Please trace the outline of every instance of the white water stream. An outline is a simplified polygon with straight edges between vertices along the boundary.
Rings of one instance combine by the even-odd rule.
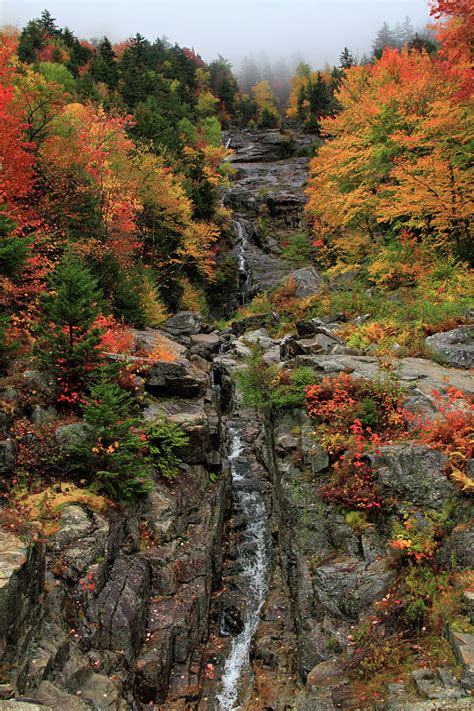
[[[239,683],[244,669],[249,663],[249,655],[252,639],[259,625],[260,613],[267,595],[270,575],[270,536],[267,524],[267,512],[263,493],[252,487],[252,476],[243,456],[244,446],[239,435],[233,431],[231,438],[231,446],[229,454],[235,509],[244,515],[245,522],[241,537],[239,555],[241,559],[241,568],[240,575],[242,587],[245,591],[246,605],[243,616],[244,625],[242,631],[234,638],[229,656],[226,660],[221,681],[221,689],[217,697],[221,711],[231,711],[236,708],[239,694]]]
[[[246,302],[251,284],[251,273],[246,254],[246,250],[248,245],[247,233],[239,220],[233,220],[233,224],[236,236],[236,244],[238,259],[239,285],[239,290],[241,295],[242,303]]]

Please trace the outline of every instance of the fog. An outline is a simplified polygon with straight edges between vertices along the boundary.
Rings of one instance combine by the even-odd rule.
[[[78,37],[89,39],[106,35],[113,41],[122,40],[139,32],[151,40],[163,36],[183,46],[192,47],[208,62],[220,54],[230,60],[237,72],[244,57],[251,54],[261,61],[276,62],[283,59],[290,64],[303,60],[318,69],[326,63],[337,64],[344,45],[360,56],[370,52],[371,43],[384,20],[393,26],[408,15],[417,29],[423,27],[429,19],[426,0],[325,0],[279,0],[220,0],[211,2],[198,0],[155,0],[132,2],[122,2],[114,0],[93,0],[82,2],[75,0],[0,0],[0,24],[13,24],[20,28],[47,7],[60,27],[69,26]]]

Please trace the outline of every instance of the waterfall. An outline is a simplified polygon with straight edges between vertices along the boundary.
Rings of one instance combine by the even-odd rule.
[[[225,662],[218,699],[220,711],[231,711],[235,709],[239,694],[239,683],[244,669],[249,663],[249,656],[252,639],[259,625],[260,615],[268,590],[270,574],[271,550],[271,539],[268,527],[268,516],[264,496],[255,484],[258,483],[252,473],[249,460],[244,455],[244,446],[238,432],[231,431],[231,443],[229,457],[235,510],[245,518],[238,551],[241,568],[240,575],[240,583],[245,594],[246,605],[243,616],[244,625],[242,631],[234,638],[229,656]]]
[[[238,257],[239,288],[242,304],[246,303],[250,290],[252,282],[251,273],[246,254],[246,249],[248,245],[248,241],[246,231],[242,224],[239,220],[233,220],[233,224],[236,237],[236,246]]]

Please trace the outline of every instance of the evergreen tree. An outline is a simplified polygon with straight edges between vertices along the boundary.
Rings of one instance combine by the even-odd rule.
[[[35,351],[41,363],[53,371],[58,381],[62,386],[66,397],[70,397],[73,388],[81,390],[88,377],[97,365],[100,355],[98,347],[100,342],[101,330],[92,326],[100,310],[98,303],[101,297],[96,281],[78,257],[68,252],[53,273],[50,280],[51,291],[41,298],[41,319],[37,329],[37,341],[35,345]]]
[[[17,53],[20,60],[26,63],[32,63],[36,60],[37,52],[43,48],[46,43],[45,32],[40,20],[36,19],[29,22],[27,24],[19,36],[19,41]]]
[[[323,114],[327,114],[329,110],[329,105],[330,97],[328,88],[320,72],[317,72],[316,82],[311,82],[309,89],[309,97],[311,113],[319,119]]]
[[[412,40],[415,35],[415,31],[413,25],[409,16],[406,16],[400,28],[400,34],[399,38],[402,46],[408,44]]]
[[[432,54],[436,52],[438,48],[438,46],[434,38],[427,32],[423,33],[418,33],[416,32],[407,45],[410,51],[414,51],[418,52],[425,51],[429,54]]]
[[[118,501],[128,502],[140,495],[146,493],[151,487],[151,478],[153,471],[150,460],[145,454],[147,437],[139,433],[143,426],[143,420],[133,415],[134,403],[132,395],[117,384],[117,369],[112,366],[99,368],[84,410],[84,419],[87,426],[87,435],[85,441],[78,441],[71,452],[72,466],[83,476],[89,477],[93,488]]]
[[[119,67],[120,75],[122,80],[121,93],[128,107],[133,109],[138,102],[145,101],[148,95],[154,92],[153,77],[148,70],[147,63],[147,53],[150,47],[150,43],[141,35],[138,32],[132,39],[130,46],[125,49],[122,56]]]
[[[235,112],[235,98],[238,91],[238,85],[233,75],[230,63],[225,59],[219,55],[218,59],[210,63],[209,67],[210,77],[210,87],[213,94],[220,99],[224,109],[227,113],[232,114]]]
[[[118,66],[116,60],[116,56],[111,44],[107,37],[104,37],[99,44],[97,52],[93,60],[91,68],[91,74],[96,81],[105,83],[112,90],[116,88],[118,80]]]
[[[29,251],[29,246],[27,241],[23,238],[15,236],[12,233],[15,226],[13,222],[4,214],[4,206],[0,205],[0,275],[9,278],[16,277],[21,271],[26,261]]]
[[[384,22],[378,32],[373,45],[373,53],[374,57],[379,58],[381,55],[385,47],[393,47],[395,44],[395,39],[394,34],[387,22]]]
[[[341,53],[340,58],[340,66],[343,70],[349,68],[355,64],[354,58],[351,51],[345,46]]]
[[[59,36],[60,32],[56,24],[56,19],[52,17],[51,13],[46,9],[42,13],[39,21],[40,28],[51,37],[55,37]]]
[[[250,94],[252,87],[261,80],[262,76],[261,72],[252,56],[246,57],[242,60],[241,69],[239,76],[239,84],[243,93]]]

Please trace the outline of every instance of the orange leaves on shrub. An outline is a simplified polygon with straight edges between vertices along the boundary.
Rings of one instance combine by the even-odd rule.
[[[171,341],[159,335],[157,335],[153,343],[151,348],[147,353],[146,358],[150,361],[157,361],[174,362],[177,360],[179,353],[177,349],[173,345]]]
[[[474,456],[474,399],[456,388],[448,388],[448,402],[444,401],[436,390],[433,394],[438,404],[438,415],[420,425],[420,439],[431,447],[443,451],[449,459],[449,476],[466,491],[474,492],[474,482],[465,473],[466,465]]]
[[[308,413],[311,417],[315,417],[325,422],[331,422],[335,425],[344,421],[345,417],[354,407],[356,400],[354,396],[355,392],[355,384],[351,375],[342,372],[340,375],[334,378],[324,378],[321,384],[307,386],[305,390],[306,396]]]
[[[106,316],[101,314],[97,318],[94,325],[104,331],[101,338],[100,349],[107,353],[122,354],[131,354],[133,343],[133,334],[130,328],[116,319],[112,315]]]

